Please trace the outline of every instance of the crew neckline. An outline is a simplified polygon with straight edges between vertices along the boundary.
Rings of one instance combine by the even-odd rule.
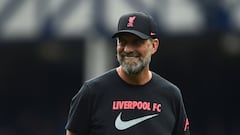
[[[151,71],[150,71],[152,75],[151,79],[150,80],[143,84],[131,84],[123,80],[119,75],[117,71],[117,68],[116,67],[114,71],[116,72],[115,73],[120,81],[126,85],[132,87],[144,87],[148,85],[150,83],[151,83],[154,78],[154,73]]]

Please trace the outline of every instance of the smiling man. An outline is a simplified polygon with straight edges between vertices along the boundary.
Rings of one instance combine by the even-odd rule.
[[[119,66],[99,76],[85,82],[77,94],[73,97],[66,126],[66,134],[69,135],[148,135],[189,135],[189,124],[182,97],[181,92],[176,86],[159,75],[150,70],[150,64],[152,55],[156,53],[158,49],[159,43],[158,35],[156,30],[156,26],[151,16],[140,12],[137,12],[124,15],[119,19],[118,30],[113,36],[117,41],[117,59],[119,63]]]

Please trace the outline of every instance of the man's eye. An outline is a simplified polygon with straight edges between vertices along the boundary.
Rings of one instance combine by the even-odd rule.
[[[125,40],[119,40],[119,42],[122,46],[123,45],[127,44],[127,41]]]
[[[138,39],[136,39],[132,42],[136,45],[139,45],[144,43],[144,40]]]

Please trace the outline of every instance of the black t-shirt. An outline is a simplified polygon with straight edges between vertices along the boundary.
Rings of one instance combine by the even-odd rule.
[[[144,85],[131,85],[123,81],[118,75],[115,68],[107,73],[85,82],[79,91],[72,99],[66,129],[70,130],[78,135],[151,135],[189,135],[189,125],[180,90],[174,85],[153,72],[152,79]]]

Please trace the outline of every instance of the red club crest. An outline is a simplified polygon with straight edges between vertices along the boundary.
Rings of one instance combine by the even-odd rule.
[[[128,20],[127,28],[128,27],[133,27],[134,25],[133,24],[136,18],[136,16],[130,16]]]

